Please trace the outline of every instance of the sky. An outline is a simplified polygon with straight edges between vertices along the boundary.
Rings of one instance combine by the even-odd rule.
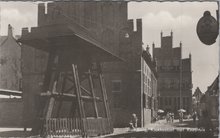
[[[198,21],[203,15],[203,11],[209,10],[214,17],[216,17],[217,3],[213,2],[161,2],[128,2],[128,19],[134,19],[141,18],[143,23],[143,41],[145,48],[148,44],[150,47],[154,41],[156,47],[160,47],[160,32],[162,31],[164,36],[169,35],[172,29],[173,33],[173,41],[174,47],[179,46],[180,40],[183,44],[182,48],[183,58],[188,58],[190,52],[192,55],[192,70],[193,92],[197,86],[200,88],[202,92],[206,92],[208,86],[213,82],[217,75],[219,70],[219,47],[219,40],[214,44],[210,46],[205,45],[201,43],[197,36],[196,31],[196,25]],[[9,23],[13,26],[15,35],[21,35],[21,28],[26,27],[32,27],[37,26],[37,3],[31,2],[0,2],[1,11],[0,22],[0,35],[7,35],[7,27]]]

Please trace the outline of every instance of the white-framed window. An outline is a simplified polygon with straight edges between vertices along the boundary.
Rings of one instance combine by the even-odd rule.
[[[122,88],[121,90],[121,80],[112,80],[112,92],[121,92]]]

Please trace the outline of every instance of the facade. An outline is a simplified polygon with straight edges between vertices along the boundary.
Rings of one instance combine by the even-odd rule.
[[[149,47],[147,47],[147,49],[143,51],[142,58],[141,57],[142,68],[141,66],[142,73],[141,77],[142,83],[141,81],[142,88],[141,92],[142,98],[142,103],[143,107],[141,109],[143,114],[141,118],[143,118],[143,126],[145,126],[150,122],[152,122],[155,117],[156,117],[158,108],[157,93],[157,79],[156,66],[156,62],[151,56],[149,52]]]
[[[134,25],[134,20],[128,20],[127,26],[121,34],[120,39],[120,48],[119,55],[126,61],[119,64],[115,63],[111,65],[113,67],[105,66],[104,71],[105,76],[106,80],[107,90],[109,94],[110,102],[114,125],[116,127],[127,127],[132,113],[136,114],[138,118],[138,126],[144,126],[152,121],[154,115],[157,107],[157,86],[156,65],[154,61],[149,53],[149,49],[144,50],[142,45],[142,20],[137,18],[136,23],[136,27]],[[137,28],[137,30],[133,29]]]
[[[16,40],[13,35],[12,25],[8,25],[8,36],[0,36],[0,89],[17,90],[21,90],[21,49],[20,45],[16,42]]]
[[[172,31],[170,36],[163,36],[163,34],[161,31],[161,47],[155,47],[154,43],[153,45],[153,57],[156,58],[157,62],[158,76],[158,90],[159,108],[164,110],[166,111],[170,111],[176,113],[179,109],[183,108],[184,109],[189,113],[191,112],[192,94],[192,81],[191,60],[191,54],[189,54],[189,58],[182,59],[182,45],[181,41],[179,47],[173,47],[173,33]]]

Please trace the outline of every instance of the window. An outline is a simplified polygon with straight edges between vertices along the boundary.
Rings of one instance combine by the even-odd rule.
[[[112,83],[112,92],[121,92],[121,80],[113,80]]]
[[[146,103],[147,105],[146,100],[146,94],[144,92],[143,97],[143,107],[146,108]]]

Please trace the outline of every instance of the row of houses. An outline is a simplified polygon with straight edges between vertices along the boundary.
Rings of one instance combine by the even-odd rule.
[[[208,85],[206,92],[204,93],[202,93],[200,89],[199,90],[198,86],[193,95],[193,111],[196,111],[201,117],[203,113],[203,112],[207,111],[210,118],[216,121],[218,121],[219,113],[219,77],[218,75],[209,87]]]

